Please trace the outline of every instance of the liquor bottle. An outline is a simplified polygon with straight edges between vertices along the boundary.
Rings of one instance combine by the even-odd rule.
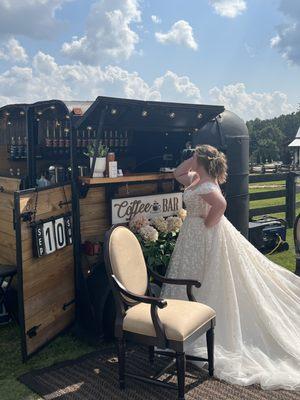
[[[65,135],[64,145],[65,147],[65,154],[69,154],[70,148],[70,144],[69,129],[67,128],[64,129]]]
[[[64,153],[65,145],[64,136],[63,138],[62,127],[60,123],[59,130],[59,144],[58,142],[59,148],[59,154],[63,155]]]
[[[124,141],[122,132],[120,132],[119,137],[119,145],[120,153],[123,153],[124,151]]]
[[[81,148],[81,140],[79,131],[78,129],[76,133],[77,141],[77,148]]]
[[[117,129],[115,132],[114,139],[114,144],[115,152],[118,153],[119,153],[119,142],[120,144],[119,137]]]
[[[17,150],[16,142],[14,137],[11,138],[10,151],[10,157],[13,159],[17,158],[18,151]]]
[[[97,144],[96,134],[96,130],[93,131],[92,144],[95,148]]]
[[[23,154],[23,142],[21,136],[19,136],[17,140],[17,156],[18,158],[22,158]]]
[[[46,126],[46,141],[45,141],[47,149],[50,149],[51,148],[53,143],[51,138],[50,137],[49,125],[49,121],[47,121]]]
[[[53,154],[56,155],[58,154],[58,150],[59,142],[56,131],[56,126],[60,126],[59,125],[58,121],[56,121],[53,129],[53,137],[52,144]]]
[[[108,147],[109,146],[109,142],[108,135],[107,131],[104,131],[104,146]]]
[[[128,133],[129,132],[125,131],[124,138],[124,144],[125,150],[127,150],[128,144]]]
[[[27,143],[27,137],[25,134],[24,139],[24,157],[27,158],[27,153],[28,155],[27,150],[28,152]]]
[[[114,137],[112,129],[109,134],[109,147],[111,150],[114,146]]]
[[[87,142],[88,146],[92,146],[93,144],[93,140],[91,128],[89,129],[88,130],[88,137]]]
[[[83,153],[86,149],[88,144],[88,142],[85,130],[83,130],[82,134],[82,138],[81,145],[82,151]]]

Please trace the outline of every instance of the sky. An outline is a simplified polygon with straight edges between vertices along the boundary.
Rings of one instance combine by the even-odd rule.
[[[0,0],[0,106],[11,103],[30,102],[55,98],[66,100],[93,100],[100,95],[159,101],[173,101],[206,104],[221,104],[245,120],[270,118],[299,110],[300,98],[300,0],[63,0]]]

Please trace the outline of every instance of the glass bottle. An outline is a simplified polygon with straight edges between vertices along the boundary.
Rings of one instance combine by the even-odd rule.
[[[23,142],[21,136],[18,136],[17,143],[17,147],[16,151],[17,155],[18,158],[22,158],[23,154]]]
[[[109,147],[112,149],[114,146],[114,140],[113,131],[111,130],[109,134]]]
[[[65,154],[69,154],[70,144],[69,129],[67,128],[64,129],[65,135],[64,143],[65,149]]]
[[[58,140],[56,132],[56,127],[59,126],[58,120],[57,122],[56,120],[53,130],[53,139],[52,143],[53,153],[55,155],[57,155],[58,151],[59,140]]]
[[[107,131],[104,131],[104,146],[108,147],[109,145],[109,141]]]
[[[16,142],[14,137],[11,138],[10,151],[10,156],[13,160],[14,159],[17,157],[17,149]]]
[[[62,131],[62,127],[60,124],[59,129],[59,150],[60,154],[64,154],[65,142]]]
[[[114,142],[115,152],[118,153],[119,153],[119,137],[117,129],[115,132],[114,138]]]

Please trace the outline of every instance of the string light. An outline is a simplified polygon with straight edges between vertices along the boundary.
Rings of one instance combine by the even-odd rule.
[[[142,112],[142,116],[145,117],[149,116],[148,115],[148,111],[144,110]]]
[[[200,119],[204,116],[203,115],[202,113],[198,113],[197,118]]]
[[[117,113],[117,109],[113,108],[112,110],[111,108],[111,114],[114,115]]]
[[[173,112],[172,111],[169,115],[170,118],[173,119],[175,118],[176,114]]]

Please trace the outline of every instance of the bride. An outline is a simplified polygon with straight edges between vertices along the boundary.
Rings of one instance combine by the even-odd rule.
[[[193,291],[197,300],[210,306],[216,310],[217,320],[215,332],[215,376],[230,383],[242,385],[260,384],[263,389],[279,389],[300,390],[300,278],[289,271],[269,260],[254,247],[229,221],[223,214],[226,208],[226,202],[218,185],[226,181],[227,167],[225,155],[210,145],[202,145],[197,147],[193,156],[178,166],[175,172],[175,178],[185,186],[184,199],[187,211],[187,216],[180,231],[166,275],[172,278],[187,278],[200,280],[202,287]],[[164,285],[162,289],[162,297],[186,299],[185,289],[178,286]],[[188,353],[204,357],[206,353],[206,343],[201,337],[193,343]]]

